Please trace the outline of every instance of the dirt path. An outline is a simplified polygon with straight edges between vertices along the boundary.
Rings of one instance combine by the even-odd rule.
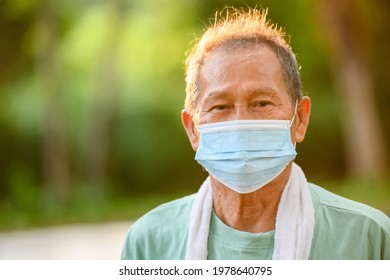
[[[0,259],[18,260],[23,259],[36,259],[40,260],[49,259],[71,259],[75,260],[88,259],[94,260],[99,259],[119,259],[123,241],[131,222],[111,222],[103,224],[88,224],[64,226],[49,228],[43,228],[9,232],[0,232]]]

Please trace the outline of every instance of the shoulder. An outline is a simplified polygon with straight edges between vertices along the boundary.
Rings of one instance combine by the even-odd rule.
[[[131,225],[125,239],[122,255],[122,259],[163,259],[166,257],[158,254],[165,251],[162,248],[166,247],[165,254],[177,248],[173,248],[171,244],[184,244],[187,236],[188,223],[192,205],[195,195],[190,195],[161,205],[148,212]],[[172,255],[168,257],[174,259]]]
[[[316,259],[390,259],[390,221],[389,217],[380,211],[364,204],[353,201],[335,194],[313,184],[309,184],[315,210],[315,225],[311,258]]]
[[[314,184],[309,183],[310,190],[313,198],[316,216],[320,214],[329,216],[333,215],[335,219],[343,220],[341,219],[351,219],[364,221],[367,223],[371,223],[380,227],[384,229],[390,237],[390,220],[388,216],[382,212],[374,208],[364,204],[343,197],[333,193],[321,187]]]
[[[149,224],[157,223],[158,224],[163,223],[168,220],[172,223],[172,217],[179,218],[186,215],[190,211],[195,194],[187,196],[165,203],[160,205],[150,211],[144,215],[134,223],[134,226],[141,226],[144,224],[151,225]]]

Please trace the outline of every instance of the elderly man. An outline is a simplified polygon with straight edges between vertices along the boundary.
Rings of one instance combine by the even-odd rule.
[[[192,147],[196,153],[195,158],[208,172],[209,176],[196,194],[164,204],[149,212],[132,225],[126,238],[122,254],[122,259],[390,259],[390,219],[382,213],[367,206],[342,198],[306,181],[304,173],[293,161],[296,155],[295,146],[304,140],[309,121],[311,103],[309,97],[302,96],[298,62],[288,44],[284,41],[282,32],[268,23],[265,14],[254,9],[246,12],[235,10],[209,28],[189,54],[186,65],[186,97],[185,108],[182,113],[182,122]]]

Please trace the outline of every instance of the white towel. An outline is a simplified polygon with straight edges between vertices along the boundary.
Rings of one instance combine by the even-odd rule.
[[[305,260],[309,258],[315,223],[314,210],[310,192],[305,175],[299,166],[293,163],[291,173],[288,181],[283,191],[278,207],[275,228],[275,235],[273,259],[286,260],[296,259]],[[193,204],[190,218],[186,257],[187,260],[206,260],[208,254],[207,245],[212,207],[212,193],[210,185],[210,179],[208,177],[200,188]]]

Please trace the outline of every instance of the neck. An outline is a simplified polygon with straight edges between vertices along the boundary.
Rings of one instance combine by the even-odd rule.
[[[280,175],[272,181],[258,190],[248,194],[240,194],[232,190],[221,183],[211,176],[210,176],[213,195],[213,207],[216,214],[225,224],[237,230],[255,233],[266,232],[275,229],[276,216],[280,199],[291,172],[291,162]]]

